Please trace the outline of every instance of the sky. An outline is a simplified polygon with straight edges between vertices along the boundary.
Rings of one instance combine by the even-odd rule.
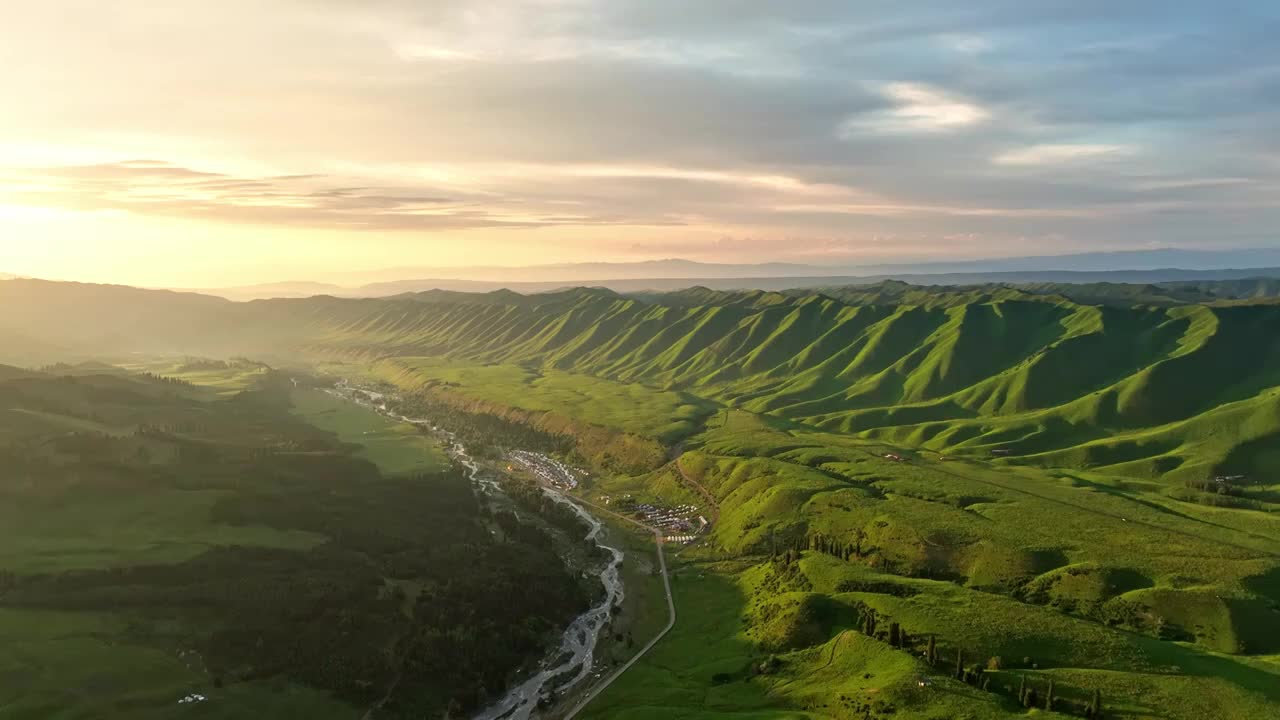
[[[1209,249],[1280,245],[1280,3],[1113,0],[790,0],[475,0],[165,0],[0,0],[0,272],[69,279],[196,287],[340,277],[344,272],[403,266],[511,265],[678,257],[709,262],[797,262],[829,265],[1055,254],[1157,247]]]

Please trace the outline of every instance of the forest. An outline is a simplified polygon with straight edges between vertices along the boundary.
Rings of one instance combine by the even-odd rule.
[[[230,398],[209,399],[193,386],[147,375],[32,376],[0,383],[0,397],[24,409],[6,413],[0,447],[6,469],[0,492],[8,506],[45,513],[45,523],[65,523],[66,508],[110,496],[199,497],[203,508],[189,520],[227,538],[162,563],[147,557],[92,563],[43,563],[38,567],[0,569],[0,610],[109,614],[126,620],[122,643],[187,648],[196,652],[208,677],[198,685],[209,698],[238,685],[284,680],[314,688],[356,708],[377,708],[376,717],[419,717],[473,711],[507,686],[513,674],[544,648],[585,607],[593,590],[567,571],[548,533],[503,511],[498,518],[478,498],[461,467],[451,466],[433,474],[387,476],[336,439],[290,414],[288,377],[274,372]],[[159,545],[181,541],[157,528],[146,540]],[[266,531],[302,542],[256,541]],[[159,513],[181,512],[176,500],[154,508]],[[174,532],[200,532],[190,525]]]

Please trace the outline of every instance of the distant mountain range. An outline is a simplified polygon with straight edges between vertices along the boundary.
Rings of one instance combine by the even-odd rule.
[[[282,283],[202,290],[197,292],[239,301],[276,298],[302,298],[324,295],[349,298],[361,297],[376,298],[418,293],[434,290],[479,293],[507,290],[528,294],[546,292],[585,284],[624,293],[666,292],[696,287],[718,290],[749,290],[776,291],[845,286],[872,285],[891,280],[926,286],[1047,283],[1060,284],[1086,284],[1103,283],[1143,285],[1172,282],[1216,282],[1280,277],[1280,267],[1210,270],[1024,271],[956,273],[906,273],[870,276],[833,276],[829,275],[761,277],[656,277],[629,279],[605,279],[580,282],[566,281],[523,282],[466,280],[435,278],[378,283],[356,287],[310,282]]]
[[[554,282],[566,284],[605,280],[686,279],[726,279],[831,276],[871,276],[915,274],[1063,271],[1090,272],[1121,270],[1151,270],[1169,268],[1193,270],[1270,267],[1280,267],[1280,247],[1220,251],[1169,249],[1085,253],[1053,256],[1033,256],[954,261],[887,263],[824,262],[819,264],[785,263],[709,263],[680,259],[627,262],[591,262],[538,265],[522,267],[490,266],[453,267],[408,267],[348,273],[324,279],[330,283],[344,287],[374,285],[426,278],[514,283]]]
[[[435,290],[490,292],[501,288],[529,294],[585,284],[623,292],[666,291],[698,286],[722,290],[775,290],[875,283],[889,279],[921,284],[1056,283],[1207,281],[1280,276],[1280,249],[1209,251],[1158,249],[1152,250],[905,264],[813,265],[786,263],[742,264],[706,263],[677,259],[624,263],[594,262],[517,267],[483,266],[452,268],[403,268],[345,274],[328,282],[302,281],[197,290],[235,300],[308,297],[326,294],[337,297],[384,297]]]

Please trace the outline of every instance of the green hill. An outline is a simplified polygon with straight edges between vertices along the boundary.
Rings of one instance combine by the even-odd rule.
[[[297,318],[298,351],[314,355],[361,359],[434,356],[469,362],[517,364],[649,385],[829,429],[953,452],[983,455],[1000,448],[1018,461],[1086,468],[1124,465],[1124,472],[1184,481],[1216,472],[1247,442],[1256,447],[1280,438],[1280,425],[1269,420],[1280,383],[1280,307],[1269,305],[1136,307],[1084,306],[1058,297],[983,296],[972,302],[852,306],[821,294],[781,300],[716,293],[711,304],[687,305],[688,292],[672,304],[624,298],[607,291],[578,290],[478,304],[403,299],[388,301],[276,301],[263,307],[276,316]]]
[[[1111,718],[1271,717],[1280,698],[1275,654],[1280,651],[1280,533],[1276,527],[1280,464],[1280,305],[1252,302],[1083,302],[1060,293],[1005,287],[925,288],[887,283],[875,288],[787,293],[692,290],[634,297],[583,287],[538,295],[427,293],[365,301],[323,297],[238,304],[120,289],[68,290],[94,299],[67,328],[37,302],[68,308],[56,285],[9,306],[40,319],[18,329],[88,354],[104,336],[118,353],[195,346],[214,354],[292,358],[345,375],[395,384],[446,417],[499,417],[577,440],[574,459],[594,467],[583,493],[708,506],[713,528],[701,543],[669,555],[680,621],[663,642],[588,708],[584,717],[693,717],[709,706],[722,717],[1021,717],[1027,713],[1012,697],[1022,681],[1044,690],[1054,680],[1064,698],[1058,714],[1080,717],[1093,690],[1102,692]],[[27,446],[25,433],[131,437],[142,420],[122,398],[154,393],[150,413],[186,426],[184,384],[106,374],[88,371],[0,385],[0,445]],[[235,368],[186,359],[158,362],[152,371],[186,380]],[[1150,298],[1157,289],[1098,289],[1108,297]],[[950,667],[957,654],[971,672],[952,681]],[[944,660],[921,658],[936,639]]]
[[[631,299],[605,289],[578,288],[536,295],[431,292],[388,299],[350,300],[324,297],[239,304],[201,296],[30,281],[0,282],[0,299],[25,311],[7,314],[0,330],[80,352],[152,351],[372,360],[433,356],[458,362],[510,364],[642,384],[827,429],[978,457],[999,449],[1016,462],[1122,472],[1184,483],[1243,466],[1253,473],[1280,472],[1270,445],[1280,441],[1275,409],[1280,385],[1280,306],[1269,304],[1118,305],[1077,303],[1062,296],[1012,288],[924,288],[894,282],[832,294],[711,291],[701,288]],[[1142,286],[1115,286],[1138,297],[1150,292]]]

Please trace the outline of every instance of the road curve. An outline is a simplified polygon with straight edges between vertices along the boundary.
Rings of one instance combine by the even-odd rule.
[[[665,628],[652,639],[634,656],[590,692],[564,716],[564,720],[572,720],[599,695],[656,646],[669,632],[674,627],[676,620],[676,612],[663,549],[663,538],[660,531],[655,530],[654,534],[658,557],[665,590],[669,613],[669,620]]]

